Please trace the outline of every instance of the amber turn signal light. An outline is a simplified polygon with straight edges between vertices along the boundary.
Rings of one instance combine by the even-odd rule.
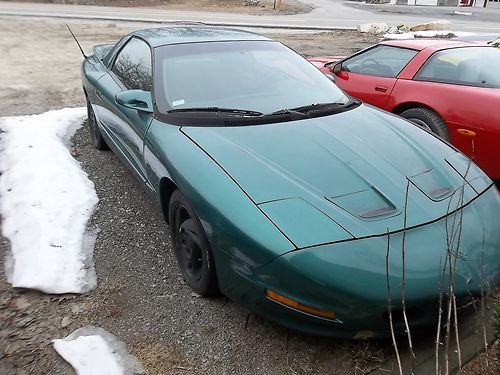
[[[273,290],[266,289],[265,292],[266,296],[271,299],[284,305],[295,309],[304,312],[314,315],[329,319],[336,319],[336,312],[316,308],[304,305],[296,301],[272,291]]]
[[[462,135],[470,137],[475,137],[476,135],[476,133],[470,130],[466,129],[459,128],[461,129],[457,129],[457,132]]]

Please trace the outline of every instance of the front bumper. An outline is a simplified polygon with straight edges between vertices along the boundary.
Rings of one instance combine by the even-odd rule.
[[[278,257],[266,265],[256,269],[248,268],[238,260],[230,256],[221,257],[221,266],[228,270],[219,280],[223,293],[260,315],[290,328],[318,335],[352,337],[386,336],[390,334],[387,316],[388,298],[386,263],[388,236],[381,235],[293,251]],[[403,232],[391,233],[388,263],[391,299],[396,331],[403,332],[404,326],[401,317],[403,269],[402,249],[405,236],[405,256],[406,308],[411,327],[430,326],[436,321],[440,289],[444,290],[444,299],[448,288],[447,249],[454,221],[456,234],[460,219],[462,223],[459,237],[457,234],[452,245],[452,260],[459,241],[459,250],[456,266],[454,287],[457,298],[480,294],[482,286],[488,293],[500,280],[500,198],[496,188],[492,186],[457,212],[454,220],[454,215]],[[264,295],[267,288],[305,305],[336,312],[337,319],[332,320],[297,311],[271,300]]]

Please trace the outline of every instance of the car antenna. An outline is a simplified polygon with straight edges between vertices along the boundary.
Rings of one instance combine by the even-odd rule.
[[[84,58],[88,58],[87,57],[82,48],[80,44],[72,31],[68,25],[67,23],[66,26],[74,39],[78,46]]]

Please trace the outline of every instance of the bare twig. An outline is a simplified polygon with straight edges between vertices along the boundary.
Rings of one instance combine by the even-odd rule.
[[[451,333],[452,315],[453,312],[453,320],[459,367],[460,370],[462,366],[457,314],[455,290],[454,288],[455,284],[455,278],[456,266],[460,253],[460,243],[462,231],[463,217],[463,210],[455,211],[454,216],[454,223],[458,212],[460,212],[460,218],[455,232],[454,228],[452,226],[452,231],[451,246],[448,248],[450,253],[448,258],[450,267],[449,270],[449,284],[448,307],[446,337],[446,374],[449,374],[449,345]],[[459,202],[457,204],[457,209],[463,206],[466,178],[465,176],[461,189]],[[453,245],[458,235],[455,251]]]
[[[463,226],[463,209],[460,209],[460,218],[458,226],[458,238],[456,248],[452,274],[452,292],[453,308],[454,318],[455,336],[457,349],[457,353],[459,365],[459,369],[463,368],[462,367],[461,348],[460,343],[458,322],[457,313],[456,297],[454,293],[455,275],[457,263],[461,253],[460,248]],[[464,203],[465,186],[467,183],[467,178],[470,168],[472,164],[472,160],[470,160],[467,167],[466,171],[464,175],[462,188],[459,203],[460,207],[462,207]],[[474,154],[474,142],[472,138],[472,157]]]
[[[435,375],[439,375],[440,371],[439,370],[439,355],[440,345],[441,321],[442,317],[443,291],[443,286],[445,271],[445,269],[443,269],[440,279],[439,292],[439,303],[438,318],[436,338],[435,345]],[[441,264],[442,258],[441,256],[439,265],[439,269],[441,269]],[[446,265],[446,259],[445,262]]]
[[[458,209],[463,206],[464,193],[466,181],[466,177],[470,164],[464,177],[460,192],[460,197],[453,215],[454,216],[450,239],[448,242],[449,246],[447,248],[448,255],[447,258],[449,266],[448,306],[446,326],[445,349],[445,373],[449,375],[449,354],[451,333],[452,317],[452,312],[454,317],[456,342],[459,362],[459,368],[461,368],[461,355],[458,331],[458,323],[456,317],[456,298],[454,288],[456,265],[460,251],[460,242],[462,230],[463,214],[463,210]],[[455,232],[455,224],[458,211],[461,215]],[[456,250],[454,250],[454,242],[458,235],[456,243]]]
[[[457,313],[456,297],[454,291],[455,278],[456,266],[460,253],[460,244],[462,231],[463,217],[463,210],[461,210],[460,215],[461,217],[459,223],[459,235],[457,243],[457,247],[455,252],[455,256],[452,274],[452,286],[451,290],[452,304],[454,319],[455,337],[456,343],[459,368],[460,369],[462,368],[461,351]],[[463,193],[462,195],[462,205],[463,203]]]
[[[245,331],[247,329],[250,317],[251,314],[247,314],[246,320],[244,328]]]
[[[407,180],[405,195],[404,214],[404,222],[402,242],[402,278],[401,287],[402,309],[403,316],[408,339],[409,349],[411,356],[411,374],[414,374],[415,360],[416,357],[413,348],[411,333],[407,317],[406,310],[406,282],[405,249],[406,234],[407,224],[407,211],[409,190],[410,184],[409,180]]]
[[[453,305],[454,321],[455,335],[457,350],[458,361],[460,370],[462,367],[461,348],[460,343],[459,330],[457,313],[456,296],[453,296]]]
[[[449,343],[452,307],[451,303],[452,299],[452,262],[453,244],[455,236],[456,213],[456,209],[454,209],[452,224],[450,230],[448,221],[451,210],[451,205],[453,198],[459,189],[458,187],[451,196],[448,202],[445,220],[446,245],[446,254],[441,276],[440,285],[439,308],[439,313],[436,340],[436,375],[440,374],[439,367],[439,345],[441,345],[440,336],[443,308],[442,310],[443,302],[443,286],[446,273],[448,269],[448,295],[446,327],[445,342],[445,374],[449,374]]]
[[[48,375],[49,375],[63,362],[63,358],[61,358],[56,364],[47,374]]]
[[[387,228],[387,239],[386,262],[386,274],[387,280],[388,302],[388,313],[391,332],[392,341],[396,356],[399,371],[400,375],[403,375],[402,367],[399,352],[394,330],[392,315],[391,296],[390,275],[389,266],[390,244],[390,235],[389,228]]]
[[[440,374],[439,358],[439,354],[441,342],[441,330],[443,307],[443,291],[444,281],[446,273],[447,265],[451,256],[451,251],[450,251],[452,240],[452,236],[450,236],[449,228],[448,223],[448,215],[451,210],[451,204],[454,196],[458,189],[456,189],[451,196],[448,202],[446,213],[445,222],[446,243],[447,243],[445,260],[444,261],[440,279],[439,300],[439,305],[438,320],[436,338],[435,345],[435,367],[436,375]],[[455,223],[456,218],[454,215],[451,231],[453,234],[453,230]],[[440,270],[441,268],[441,258],[440,260]],[[448,357],[446,357],[446,362],[448,362]]]
[[[456,344],[459,366],[460,370],[462,366],[460,342],[458,325],[456,299],[454,287],[455,285],[455,275],[457,262],[460,256],[460,246],[463,227],[463,207],[465,191],[465,187],[467,183],[467,177],[472,163],[471,159],[467,166],[460,189],[460,197],[457,203],[457,207],[454,211],[451,237],[448,242],[448,246],[447,250],[449,254],[448,259],[450,268],[449,269],[449,284],[448,307],[447,321],[446,340],[446,349],[445,353],[446,359],[446,374],[449,374],[449,346],[451,327],[451,315],[453,311]],[[458,225],[455,233],[455,222],[458,213],[459,215]],[[472,140],[472,148],[474,154],[474,143]],[[454,244],[456,238],[456,249],[454,250]]]
[[[482,225],[482,232],[483,236],[482,241],[481,257],[480,274],[480,288],[481,310],[481,319],[485,351],[486,353],[488,350],[488,345],[486,325],[485,310],[485,303],[484,280],[484,263],[485,241],[485,229]],[[472,149],[471,160],[474,160],[475,154],[475,147],[474,138],[472,138],[471,143]],[[489,366],[488,356],[484,356],[486,363],[486,367],[490,367]],[[470,162],[467,169],[466,176],[468,172],[472,162]]]
[[[481,263],[480,274],[481,282],[480,286],[481,300],[481,314],[482,326],[483,336],[485,348],[486,353],[488,349],[488,344],[486,327],[485,320],[486,322],[485,315],[484,290],[484,262],[485,240],[485,231],[483,227],[483,238],[481,256]],[[488,355],[485,356],[486,366],[489,367]]]
[[[446,326],[445,347],[445,374],[448,375],[449,373],[449,344],[450,340],[451,324],[452,301],[453,291],[451,285],[449,286],[448,299],[448,304]]]
[[[176,366],[174,366],[173,369],[175,369],[187,371],[193,371],[194,369],[190,367]]]
[[[471,167],[475,152],[474,138],[471,139],[472,149],[471,159],[468,163],[467,168],[463,176],[461,186],[455,190],[449,199],[445,221],[446,240],[447,242],[446,255],[440,281],[439,308],[438,324],[437,328],[435,348],[435,367],[436,375],[440,374],[439,358],[442,315],[443,284],[445,279],[446,271],[448,269],[449,282],[448,289],[448,305],[446,326],[445,347],[445,373],[449,375],[449,347],[451,331],[452,317],[453,312],[453,321],[459,367],[461,370],[462,364],[460,342],[457,312],[457,305],[455,291],[455,276],[458,258],[462,258],[460,248],[463,225],[463,207],[466,185],[468,185],[467,177]],[[459,198],[453,211],[453,220],[450,230],[448,220],[450,215],[453,198],[458,191],[460,192]],[[481,275],[481,284],[483,280]],[[457,216],[459,217],[457,224]]]

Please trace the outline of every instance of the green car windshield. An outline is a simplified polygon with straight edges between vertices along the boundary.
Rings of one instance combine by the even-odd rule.
[[[349,99],[336,85],[315,67],[299,55],[279,42],[267,41],[221,41],[213,42],[166,45],[155,49],[155,96],[157,109],[162,114],[216,110],[222,112],[230,113],[229,109],[233,109],[232,114],[244,116],[249,115],[267,114],[319,103],[346,103]]]

